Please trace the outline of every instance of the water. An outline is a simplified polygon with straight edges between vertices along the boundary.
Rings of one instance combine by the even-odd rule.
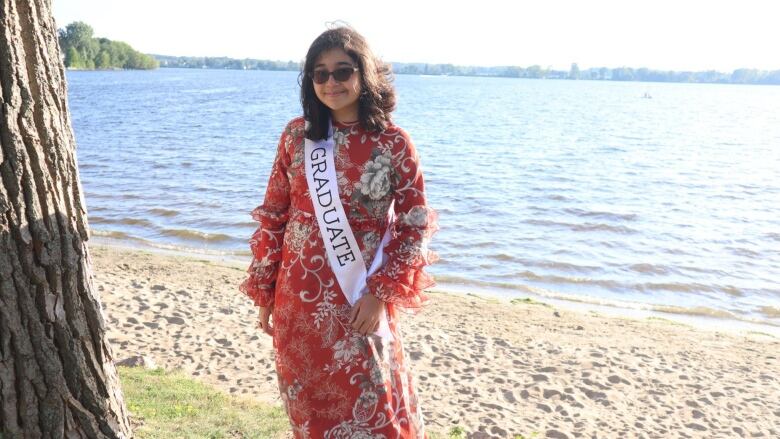
[[[421,154],[430,205],[439,211],[441,227],[432,245],[442,258],[430,271],[444,287],[522,297],[534,295],[780,325],[780,87],[700,84],[667,84],[448,77],[398,76],[395,81],[400,103],[394,119],[411,134]],[[247,240],[256,226],[248,214],[262,199],[277,141],[285,122],[299,114],[297,72],[160,69],[156,71],[68,72],[70,107],[78,145],[78,159],[93,235],[188,251],[227,254],[249,261]]]

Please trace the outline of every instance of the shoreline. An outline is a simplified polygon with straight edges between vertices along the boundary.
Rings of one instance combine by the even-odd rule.
[[[703,330],[664,319],[635,319],[574,311],[530,300],[503,301],[488,297],[430,292],[431,302],[419,315],[402,315],[400,325],[406,355],[414,376],[428,430],[444,436],[454,427],[486,435],[473,437],[514,437],[518,435],[563,438],[586,437],[740,437],[756,434],[777,438],[780,418],[780,340],[770,335],[755,333],[736,334]],[[107,335],[116,362],[137,355],[150,356],[159,367],[179,370],[226,392],[281,406],[276,379],[272,340],[255,327],[257,308],[236,289],[245,274],[245,268],[200,257],[165,255],[149,251],[90,244],[94,288],[100,295]]]
[[[431,290],[438,293],[462,295],[473,295],[505,301],[528,298],[537,302],[548,303],[575,312],[594,312],[616,317],[640,319],[655,318],[668,320],[700,329],[726,332],[734,334],[749,333],[766,333],[780,339],[780,325],[735,317],[723,317],[686,312],[686,308],[660,310],[658,305],[629,301],[618,303],[593,297],[578,297],[573,295],[552,292],[545,294],[542,289],[533,287],[518,289],[480,288],[476,286],[450,284],[437,282],[438,285]],[[91,236],[90,243],[94,245],[115,247],[143,251],[164,255],[199,258],[243,269],[248,268],[249,256],[244,259],[235,255],[223,254],[211,250],[200,252],[183,249],[149,245],[144,241],[134,241],[101,236]]]

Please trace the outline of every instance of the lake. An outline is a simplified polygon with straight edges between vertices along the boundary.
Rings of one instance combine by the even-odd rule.
[[[582,81],[399,75],[395,81],[399,99],[394,121],[410,133],[420,153],[430,205],[439,212],[441,229],[430,244],[442,259],[429,269],[443,289],[517,297],[536,297],[719,319],[730,322],[745,321],[780,327],[780,87],[765,86]],[[67,71],[70,110],[77,141],[77,156],[93,237],[138,245],[239,258],[249,263],[248,240],[257,225],[248,213],[261,202],[279,136],[287,121],[300,114],[297,72],[163,69],[152,71]]]

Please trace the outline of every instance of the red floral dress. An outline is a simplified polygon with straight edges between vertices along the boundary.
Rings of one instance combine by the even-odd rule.
[[[366,131],[357,124],[334,124],[334,154],[340,197],[367,267],[373,259],[387,226],[387,211],[393,200],[396,215],[390,240],[385,249],[388,259],[381,269],[367,279],[368,291],[385,302],[392,340],[371,335],[363,336],[353,330],[349,322],[351,307],[344,296],[330,267],[314,213],[304,170],[304,119],[296,118],[289,123],[282,134],[263,203],[251,213],[260,225],[249,241],[254,257],[248,270],[249,276],[239,288],[259,306],[273,305],[274,344],[279,388],[296,438],[426,438],[411,371],[407,367],[397,323],[399,307],[415,311],[427,301],[422,290],[433,285],[433,279],[422,269],[437,258],[426,246],[436,227],[436,213],[427,206],[418,155],[407,133],[393,124],[380,133]]]

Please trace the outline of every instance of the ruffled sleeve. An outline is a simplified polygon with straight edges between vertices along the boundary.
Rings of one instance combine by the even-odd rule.
[[[395,180],[394,195],[396,218],[391,227],[391,238],[384,250],[388,258],[386,264],[378,271],[367,279],[368,291],[385,302],[415,312],[429,300],[422,290],[435,286],[434,278],[424,271],[424,267],[438,260],[438,256],[427,248],[432,235],[438,230],[437,213],[427,205],[424,187],[424,181],[417,151],[407,134],[402,131],[405,145],[401,151],[394,155]]]
[[[288,211],[290,203],[290,186],[287,174],[287,169],[290,164],[290,159],[286,147],[290,135],[289,124],[280,139],[275,160],[272,167],[265,195],[263,204],[255,208],[251,213],[254,220],[259,222],[259,226],[253,234],[249,241],[253,259],[247,271],[249,277],[239,286],[239,290],[253,300],[256,306],[266,307],[273,304],[276,279],[278,268],[281,258],[285,227],[289,216]]]

